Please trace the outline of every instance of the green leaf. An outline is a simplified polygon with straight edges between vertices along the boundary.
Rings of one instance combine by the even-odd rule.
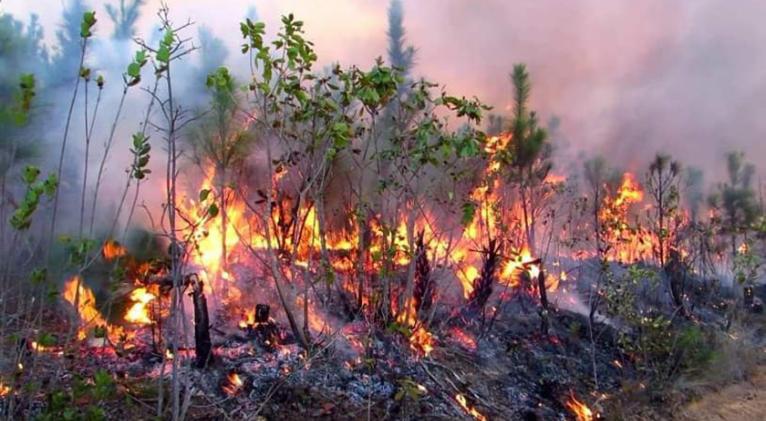
[[[204,189],[199,192],[199,201],[201,202],[206,201],[210,193],[210,190],[208,189]]]
[[[463,226],[467,226],[471,224],[475,216],[476,208],[476,204],[472,202],[468,201],[463,203],[462,208],[462,212],[461,223]]]

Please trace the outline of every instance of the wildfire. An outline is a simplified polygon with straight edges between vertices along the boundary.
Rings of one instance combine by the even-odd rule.
[[[106,323],[95,304],[96,302],[94,293],[84,282],[80,276],[76,275],[71,278],[65,283],[62,294],[63,298],[74,307],[77,312],[80,321],[80,325],[78,331],[78,339],[85,339],[91,329],[100,326],[106,326]],[[78,292],[78,283],[79,285],[79,295]]]
[[[237,372],[231,371],[227,376],[226,380],[223,385],[222,388],[225,393],[230,396],[234,396],[241,390],[244,385],[244,383],[242,379]]]
[[[421,326],[413,332],[410,338],[410,347],[415,351],[424,356],[428,357],[433,349],[433,337],[431,333]]]
[[[635,180],[635,177],[632,173],[628,172],[623,175],[623,180],[616,197],[614,203],[616,206],[620,206],[624,204],[628,204],[641,202],[643,199],[643,191],[640,186]]]
[[[467,413],[477,420],[483,421],[487,421],[487,417],[482,414],[475,409],[475,407],[471,406],[468,402],[466,398],[463,394],[455,394],[455,398],[458,403],[463,409]]]
[[[243,317],[238,324],[241,329],[245,329],[254,327],[256,323],[255,309],[248,309],[243,313]]]
[[[133,303],[123,318],[128,322],[143,325],[147,325],[152,323],[152,318],[150,317],[149,304],[157,298],[156,294],[151,292],[146,287],[139,287],[131,292],[130,299]]]
[[[576,399],[573,393],[572,393],[566,405],[573,413],[578,421],[593,421],[594,417],[593,413],[589,407]]]
[[[102,253],[107,262],[127,255],[127,250],[121,245],[117,242],[110,240],[106,241],[102,249]]]

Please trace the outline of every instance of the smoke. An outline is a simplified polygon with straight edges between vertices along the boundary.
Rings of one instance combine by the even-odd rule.
[[[766,80],[761,76],[766,64],[766,30],[760,22],[766,11],[766,2],[745,0],[733,3],[708,0],[689,2],[646,1],[552,0],[521,1],[409,0],[402,1],[408,41],[418,49],[418,60],[412,76],[423,76],[446,85],[451,93],[477,97],[494,106],[496,112],[507,113],[511,92],[508,74],[514,63],[527,62],[533,79],[532,105],[545,121],[553,115],[561,119],[560,131],[576,151],[584,150],[590,155],[601,153],[628,169],[641,170],[649,157],[659,150],[673,155],[686,164],[706,168],[706,180],[718,179],[724,175],[724,153],[737,148],[752,157],[766,152],[766,143],[759,139],[765,134]],[[386,56],[387,2],[368,0],[339,0],[311,2],[275,0],[215,2],[211,0],[182,1],[167,1],[179,23],[189,19],[208,28],[234,52],[241,43],[237,23],[254,5],[271,32],[278,26],[280,15],[292,12],[305,21],[308,37],[315,42],[322,66],[331,62],[369,66],[377,56]],[[6,0],[1,7],[20,18],[39,13],[49,41],[60,19],[61,0],[27,1]],[[160,0],[148,0],[138,20],[138,33],[149,40],[156,24],[154,14]],[[100,16],[98,36],[107,37],[113,29],[101,4],[96,9]],[[247,62],[238,54],[231,54],[226,63],[243,73]]]

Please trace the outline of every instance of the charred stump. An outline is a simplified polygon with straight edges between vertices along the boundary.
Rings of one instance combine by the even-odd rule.
[[[434,283],[431,278],[431,270],[424,242],[424,232],[420,230],[416,243],[414,288],[413,292],[413,296],[415,307],[419,315],[422,313],[427,313],[432,307],[435,295],[435,288]]]
[[[200,368],[205,368],[213,362],[212,343],[210,333],[210,324],[206,297],[203,290],[203,282],[196,276],[192,276],[189,280],[192,290],[191,294],[194,310],[194,321],[195,351],[196,355],[195,362],[195,367]]]

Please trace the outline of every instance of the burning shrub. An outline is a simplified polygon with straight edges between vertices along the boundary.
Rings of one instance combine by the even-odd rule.
[[[496,240],[492,238],[489,242],[488,246],[483,250],[484,260],[480,276],[474,280],[472,293],[469,297],[469,305],[475,312],[483,313],[484,308],[492,293],[494,284],[496,280],[496,273],[499,262],[499,249]]]

